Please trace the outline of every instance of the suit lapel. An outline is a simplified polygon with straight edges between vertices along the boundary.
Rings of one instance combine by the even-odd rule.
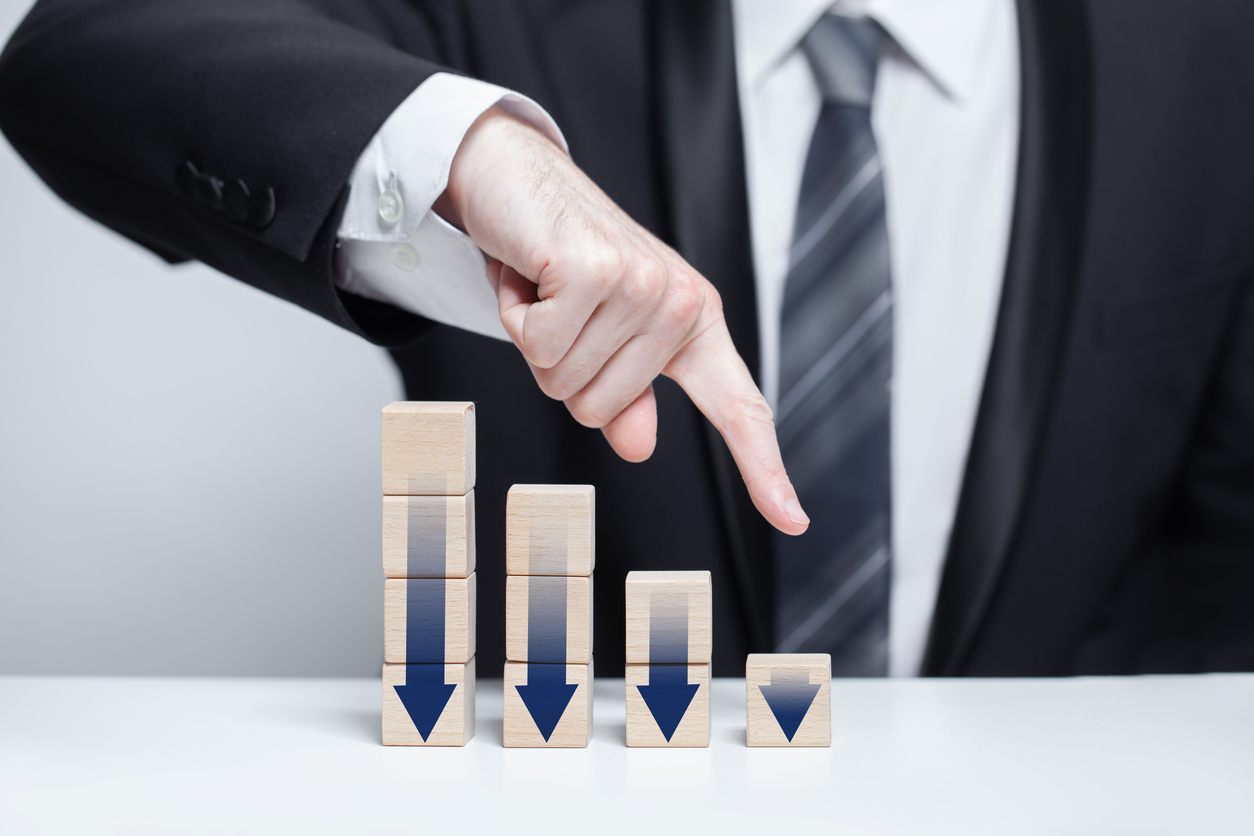
[[[734,42],[730,4],[725,0],[656,0],[650,4],[650,25],[659,130],[659,153],[666,225],[677,250],[720,291],[732,340],[756,378],[758,363],[757,319],[740,114],[734,58]],[[768,526],[754,507],[728,449],[714,427],[703,421],[733,568],[749,626],[751,646],[769,650],[771,601],[770,540]]]
[[[1084,0],[1018,0],[1022,76],[1021,133],[1014,215],[1001,301],[993,347],[923,667],[924,675],[959,675],[990,604],[1014,541],[1038,458],[1067,341],[1080,254],[1087,192],[1091,112],[1089,48]]]

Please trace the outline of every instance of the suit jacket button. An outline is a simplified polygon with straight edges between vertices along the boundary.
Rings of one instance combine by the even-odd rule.
[[[223,187],[223,205],[225,213],[231,220],[242,223],[248,220],[250,213],[251,197],[247,184],[241,180],[237,180]]]
[[[272,187],[267,187],[264,191],[254,196],[251,201],[249,209],[248,221],[250,225],[259,230],[267,228],[275,217],[276,209],[276,200],[274,191]]]
[[[201,197],[198,183],[199,171],[191,161],[185,161],[177,165],[174,173],[176,184],[180,192],[185,198],[194,203],[200,202]]]
[[[207,207],[216,212],[221,211],[223,202],[222,187],[222,182],[216,178],[201,174],[198,179],[198,186],[201,199]]]

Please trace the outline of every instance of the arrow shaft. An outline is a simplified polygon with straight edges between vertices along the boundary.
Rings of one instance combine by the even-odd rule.
[[[427,686],[434,685],[439,686],[444,685],[444,664],[415,664],[406,666],[405,673],[405,685],[410,686]]]
[[[566,685],[566,664],[527,663],[527,685]]]
[[[688,595],[683,592],[653,592],[650,596],[650,664],[686,665],[688,661]]]
[[[407,600],[406,641],[406,664],[431,663],[443,663],[445,658],[446,600],[446,581],[442,579],[410,579],[406,581]]]
[[[557,664],[567,662],[567,579],[563,577],[528,577],[528,662]]]
[[[444,497],[409,497],[407,503],[407,543],[406,556],[408,577],[441,577],[446,575],[447,557],[447,518],[446,501]]]

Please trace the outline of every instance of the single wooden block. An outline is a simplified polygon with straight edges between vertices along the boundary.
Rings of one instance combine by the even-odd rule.
[[[382,741],[384,745],[425,746],[463,746],[473,737],[475,730],[475,696],[476,666],[473,658],[464,664],[401,665],[385,664],[383,668]]]
[[[444,577],[465,578],[475,571],[474,490],[462,496],[384,496],[382,502],[383,565],[386,578]]]
[[[587,663],[591,660],[593,637],[592,577],[506,576],[506,657],[509,661],[555,663]]]
[[[831,740],[831,712],[830,705],[831,663],[829,654],[751,654],[747,657],[746,677],[747,745],[751,747],[829,747]]]
[[[468,579],[386,579],[384,585],[384,658],[387,663],[465,663],[476,654],[476,575],[472,573]]]
[[[593,663],[562,665],[534,663],[506,662],[504,673],[504,710],[503,741],[505,748],[585,748],[591,738],[593,717],[591,692],[593,680]]]
[[[532,485],[518,484],[511,487],[507,496],[506,519],[506,573],[512,575],[590,576],[595,566],[595,489],[589,485]]]
[[[634,571],[628,573],[626,580],[626,664],[709,664],[712,656],[712,597],[711,574],[707,571]]]
[[[382,409],[382,492],[386,495],[464,495],[475,487],[475,421],[474,404],[469,402],[395,402]]]
[[[708,747],[710,738],[710,664],[697,665],[627,665],[626,672],[626,744],[630,747]]]

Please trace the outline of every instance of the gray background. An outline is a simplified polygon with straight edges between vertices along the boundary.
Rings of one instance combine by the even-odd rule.
[[[384,352],[297,308],[198,265],[174,268],[70,209],[44,187],[5,141],[0,141],[0,638],[0,673],[315,675],[377,675],[382,656],[382,576],[380,558],[379,409],[402,393],[398,376]],[[6,40],[31,2],[0,0],[0,35]]]

